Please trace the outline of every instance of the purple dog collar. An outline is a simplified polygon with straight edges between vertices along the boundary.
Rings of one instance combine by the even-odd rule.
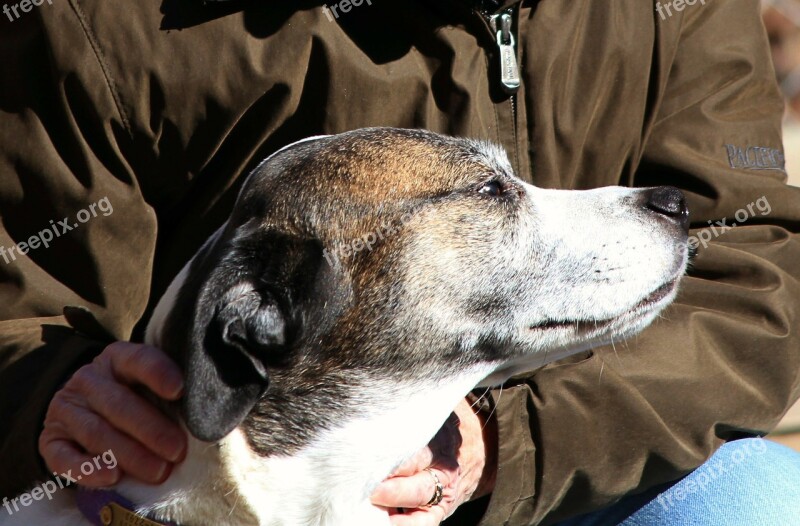
[[[174,522],[164,523],[154,521],[136,514],[134,504],[112,490],[99,490],[80,488],[76,494],[76,505],[83,515],[93,526],[177,526]]]

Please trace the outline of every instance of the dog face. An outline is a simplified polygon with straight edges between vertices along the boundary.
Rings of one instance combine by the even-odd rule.
[[[487,386],[571,353],[628,336],[645,327],[673,298],[687,262],[687,213],[681,194],[673,189],[602,189],[590,191],[539,190],[515,177],[503,151],[492,145],[419,131],[388,129],[366,129],[297,143],[266,160],[247,179],[229,221],[202,247],[158,306],[147,337],[175,356],[187,372],[184,418],[191,432],[201,440],[216,441],[240,425],[259,455],[296,452],[343,416],[359,412],[358,400],[381,389],[391,391],[392,381],[420,384],[475,371]]]

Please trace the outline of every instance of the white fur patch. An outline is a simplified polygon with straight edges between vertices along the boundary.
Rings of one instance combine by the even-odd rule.
[[[234,480],[241,481],[239,488],[244,498],[258,510],[260,525],[333,526],[383,526],[389,524],[386,513],[373,506],[369,500],[373,489],[401,463],[427,444],[462,398],[493,366],[485,365],[439,384],[419,385],[385,382],[364,390],[359,406],[367,412],[363,416],[343,422],[341,426],[327,432],[300,453],[291,457],[259,458],[249,449],[241,433],[236,432],[225,439],[223,447],[226,467]]]

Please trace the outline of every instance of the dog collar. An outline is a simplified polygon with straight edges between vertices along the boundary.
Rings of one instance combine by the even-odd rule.
[[[78,508],[84,516],[93,526],[178,526],[171,522],[165,523],[153,521],[134,512],[134,504],[112,490],[97,490],[80,488],[77,492],[76,503]]]

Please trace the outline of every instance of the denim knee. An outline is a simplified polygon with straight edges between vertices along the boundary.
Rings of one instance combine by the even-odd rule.
[[[689,526],[726,526],[751,525],[789,526],[800,524],[800,454],[778,444],[759,438],[734,441],[723,445],[708,461],[686,477],[663,491],[643,507],[623,522],[623,526],[651,526],[663,524],[677,524]]]

